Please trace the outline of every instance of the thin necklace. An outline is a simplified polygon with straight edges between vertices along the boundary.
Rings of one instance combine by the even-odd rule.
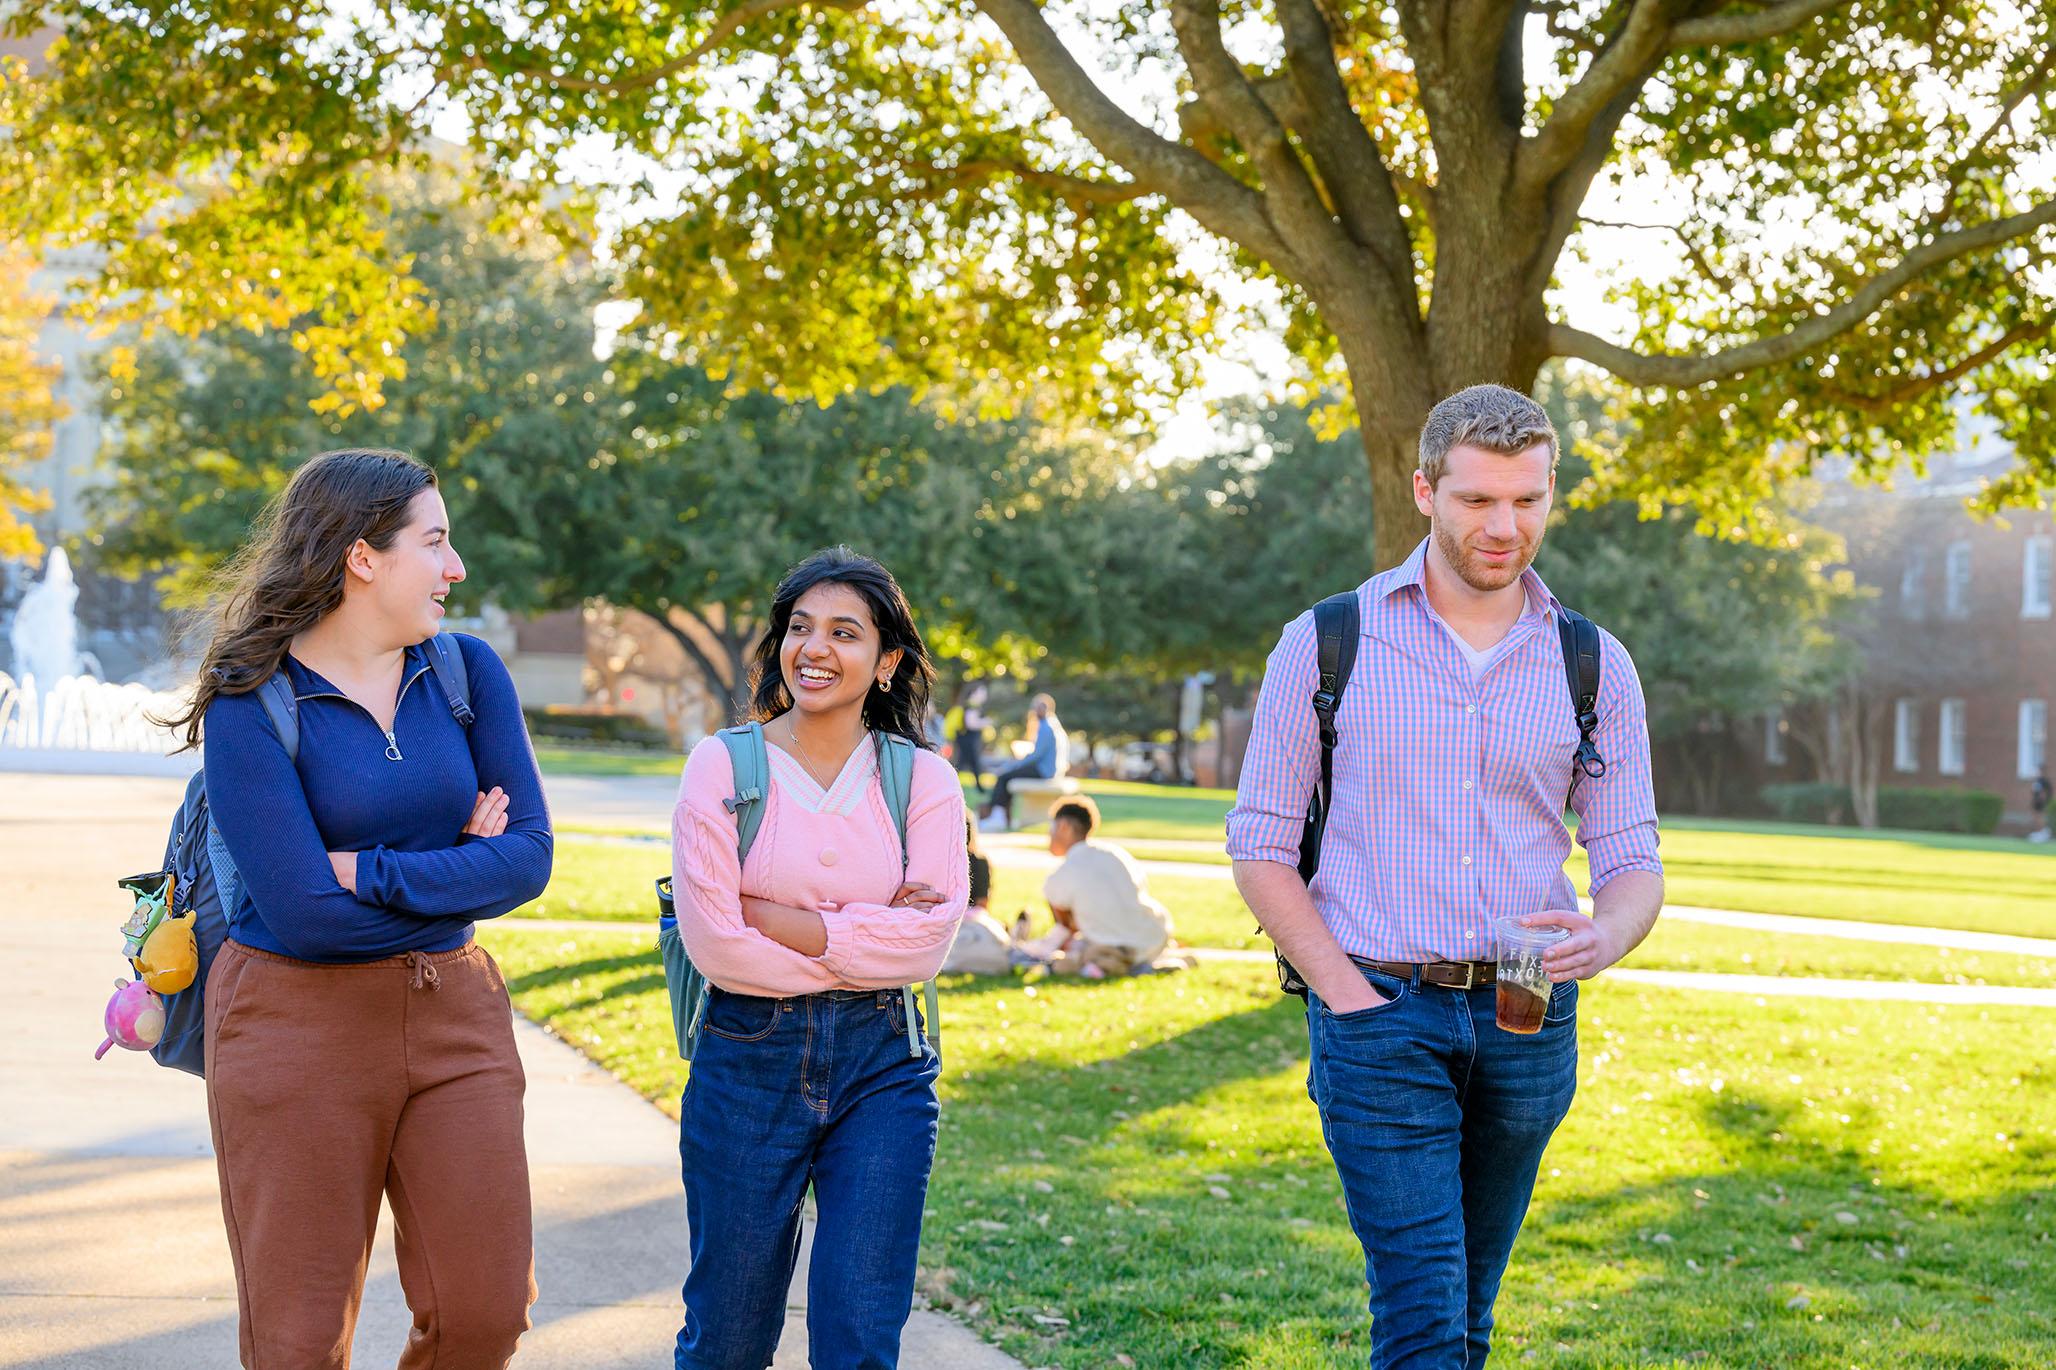
[[[795,724],[788,720],[788,737],[799,751],[801,758],[805,763],[811,777],[815,779],[818,785],[825,789],[832,785],[837,776],[829,776],[825,781],[821,777],[821,769],[799,738]]]

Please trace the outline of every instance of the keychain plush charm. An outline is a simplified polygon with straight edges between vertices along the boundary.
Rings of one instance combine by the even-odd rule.
[[[105,1009],[104,1022],[107,1037],[94,1054],[97,1061],[110,1047],[118,1045],[128,1050],[145,1051],[155,1046],[162,1036],[165,1022],[165,1012],[161,998],[141,981],[116,979],[116,988]]]
[[[158,994],[175,994],[191,986],[198,971],[198,952],[190,911],[182,915],[172,906],[175,882],[172,872],[164,871],[129,877],[118,883],[135,897],[135,910],[122,929],[125,939],[125,952],[141,981]]]

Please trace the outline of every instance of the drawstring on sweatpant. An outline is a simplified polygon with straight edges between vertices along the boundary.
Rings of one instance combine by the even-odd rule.
[[[425,987],[432,991],[439,989],[439,973],[436,967],[423,952],[410,951],[405,954],[405,961],[412,971],[411,988],[417,990]]]

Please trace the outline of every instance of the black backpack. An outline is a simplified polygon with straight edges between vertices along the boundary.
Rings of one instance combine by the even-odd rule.
[[[1333,754],[1339,739],[1335,715],[1353,669],[1360,633],[1358,596],[1354,590],[1328,597],[1315,606],[1318,683],[1311,700],[1318,721],[1321,750],[1320,782],[1310,800],[1297,863],[1299,874],[1309,885],[1318,869],[1325,829],[1332,805]],[[1570,696],[1580,737],[1572,759],[1571,790],[1581,775],[1599,779],[1607,767],[1592,738],[1597,725],[1596,700],[1600,681],[1601,647],[1597,626],[1580,614],[1560,606],[1558,624]],[[1275,955],[1280,985],[1283,992],[1305,998],[1308,985],[1281,952]]]

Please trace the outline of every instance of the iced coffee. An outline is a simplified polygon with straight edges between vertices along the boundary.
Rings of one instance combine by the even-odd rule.
[[[1521,1035],[1540,1032],[1549,1005],[1552,986],[1542,962],[1543,954],[1569,936],[1569,930],[1553,926],[1527,927],[1512,919],[1500,919],[1494,923],[1497,960],[1496,985],[1496,1022],[1503,1030]]]

